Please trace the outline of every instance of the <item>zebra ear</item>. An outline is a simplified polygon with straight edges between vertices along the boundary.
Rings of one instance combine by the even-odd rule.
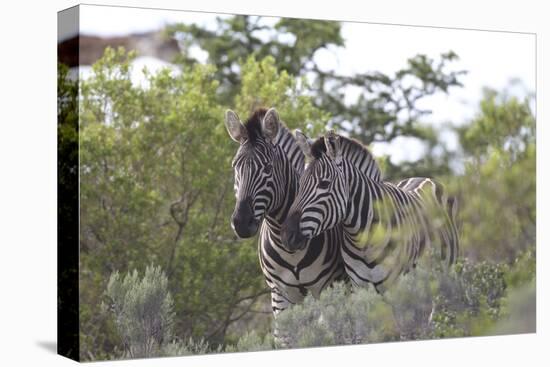
[[[295,137],[298,145],[302,151],[305,156],[307,160],[312,160],[313,157],[311,153],[311,140],[304,134],[299,129],[295,129]]]
[[[262,124],[262,132],[264,136],[274,142],[277,136],[280,127],[280,123],[279,116],[275,108],[270,108],[266,113],[263,119]]]
[[[247,133],[246,129],[235,112],[231,110],[227,110],[225,114],[225,125],[230,136],[233,140],[240,143],[243,139],[247,138]]]
[[[341,160],[341,150],[340,137],[336,134],[334,130],[329,130],[325,135],[324,140],[326,148],[327,155],[337,163]]]

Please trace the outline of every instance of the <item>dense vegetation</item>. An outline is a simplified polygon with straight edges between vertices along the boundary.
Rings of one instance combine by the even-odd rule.
[[[318,49],[344,46],[339,23],[283,19],[268,29],[256,18],[239,16],[221,20],[216,33],[195,26],[179,25],[168,27],[166,34],[178,38],[184,50],[173,68],[154,73],[144,70],[144,82],[136,85],[130,78],[132,51],[107,49],[87,79],[80,82],[79,91],[67,78],[67,70],[60,64],[59,81],[64,105],[78,99],[80,106],[80,293],[81,357],[86,360],[269,349],[277,347],[271,336],[273,325],[267,290],[258,264],[256,240],[238,241],[228,225],[234,203],[231,161],[236,148],[223,127],[223,111],[230,107],[244,117],[257,106],[276,106],[286,124],[316,137],[328,123],[368,144],[410,135],[427,143],[426,157],[396,167],[380,156],[388,179],[419,175],[438,177],[458,199],[463,259],[451,270],[442,269],[429,258],[382,297],[369,289],[352,289],[348,284],[337,284],[316,300],[312,298],[284,313],[276,325],[284,332],[298,329],[299,333],[287,333],[289,346],[309,346],[534,331],[535,233],[535,128],[531,96],[522,101],[498,91],[486,90],[476,118],[455,129],[460,141],[460,151],[433,155],[433,147],[445,148],[437,131],[421,123],[424,112],[415,104],[421,99],[460,87],[460,71],[448,71],[446,66],[459,56],[447,51],[436,61],[419,54],[404,62],[406,67],[389,76],[376,72],[348,77],[318,69],[311,57]],[[341,103],[346,84],[364,88],[364,93],[351,105]],[[77,137],[63,120],[75,117],[60,113],[60,137],[73,143]],[[187,50],[196,44],[209,53],[206,65],[196,61]],[[459,172],[451,170],[452,160],[465,168]],[[259,32],[269,32],[269,40],[257,36]],[[276,35],[289,34],[284,42]]]

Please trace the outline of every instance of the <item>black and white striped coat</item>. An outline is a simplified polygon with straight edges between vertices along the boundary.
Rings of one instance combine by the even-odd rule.
[[[301,178],[299,192],[290,210],[282,229],[291,244],[315,236],[339,225],[343,225],[344,239],[341,250],[346,272],[354,283],[362,287],[372,283],[378,291],[383,291],[401,274],[410,270],[428,246],[437,247],[444,262],[451,264],[457,260],[459,242],[455,219],[455,202],[447,198],[441,185],[430,178],[413,178],[404,180],[397,185],[382,181],[380,171],[370,152],[358,142],[330,132],[312,144],[303,138],[299,143],[310,162]]]
[[[252,237],[259,231],[259,260],[267,284],[271,291],[272,308],[275,315],[292,304],[301,302],[308,291],[317,297],[325,287],[345,274],[339,248],[343,240],[343,232],[340,225],[296,246],[288,246],[281,238],[281,226],[298,191],[299,178],[304,168],[304,157],[294,137],[279,119],[277,112],[273,109],[259,109],[243,124],[234,112],[227,110],[225,120],[227,129],[231,137],[241,144],[233,160],[235,183],[236,207],[231,219],[231,224],[236,234],[242,238]]]

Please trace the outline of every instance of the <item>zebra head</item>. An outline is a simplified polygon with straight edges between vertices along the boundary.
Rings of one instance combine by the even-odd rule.
[[[280,127],[279,118],[275,109],[257,109],[243,125],[236,113],[230,110],[226,111],[225,118],[225,124],[230,137],[240,145],[232,163],[234,171],[234,187],[236,199],[236,206],[231,218],[231,225],[236,234],[241,238],[248,238],[254,236],[257,232],[261,221],[264,215],[277,205],[284,193],[280,193],[284,188],[280,179],[283,173],[282,163],[275,144]]]
[[[302,247],[306,241],[335,226],[344,220],[348,199],[349,188],[342,170],[342,154],[339,136],[332,131],[312,143],[301,134],[296,136],[298,143],[304,154],[310,161],[300,179],[298,194],[290,209],[287,217],[281,229],[282,241],[289,249]]]

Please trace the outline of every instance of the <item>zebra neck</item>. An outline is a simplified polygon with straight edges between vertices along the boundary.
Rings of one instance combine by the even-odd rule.
[[[299,177],[304,167],[304,156],[294,137],[286,127],[282,127],[276,143],[280,161],[283,162],[281,169],[283,170],[282,175],[285,179],[282,185],[284,189],[280,191],[284,194],[279,199],[276,206],[266,214],[267,222],[272,227],[276,226],[279,230],[286,217],[288,212],[297,194],[298,188]]]
[[[294,137],[286,127],[282,127],[278,138],[276,144],[284,154],[286,158],[285,163],[291,166],[297,172],[298,176],[303,172],[304,166],[305,158]]]
[[[371,204],[373,200],[373,192],[380,192],[378,187],[379,183],[352,165],[344,166],[345,175],[348,181],[349,192],[350,194],[346,210],[346,215],[343,224],[344,230],[354,239],[361,234],[364,229],[368,227],[373,214],[373,209]]]
[[[382,180],[382,175],[380,167],[369,150],[363,145],[355,140],[351,140],[348,138],[342,138],[342,143],[343,159],[347,161],[354,166],[365,175],[373,180],[378,182]]]
[[[297,194],[299,177],[297,171],[289,162],[284,162],[286,163],[283,168],[284,172],[283,177],[286,177],[286,181],[284,184],[284,190],[281,190],[284,194],[278,206],[266,214],[266,218],[269,219],[268,222],[271,226],[276,226],[279,230],[286,217],[288,212]]]
[[[267,213],[264,218],[265,228],[266,233],[272,246],[276,247],[281,251],[288,254],[292,253],[282,244],[281,231],[282,224],[286,218],[289,211],[297,194],[298,188],[299,176],[295,169],[289,164],[286,165],[287,170],[285,176],[287,178],[285,186],[286,190],[284,190],[285,195],[280,206],[277,208]]]

